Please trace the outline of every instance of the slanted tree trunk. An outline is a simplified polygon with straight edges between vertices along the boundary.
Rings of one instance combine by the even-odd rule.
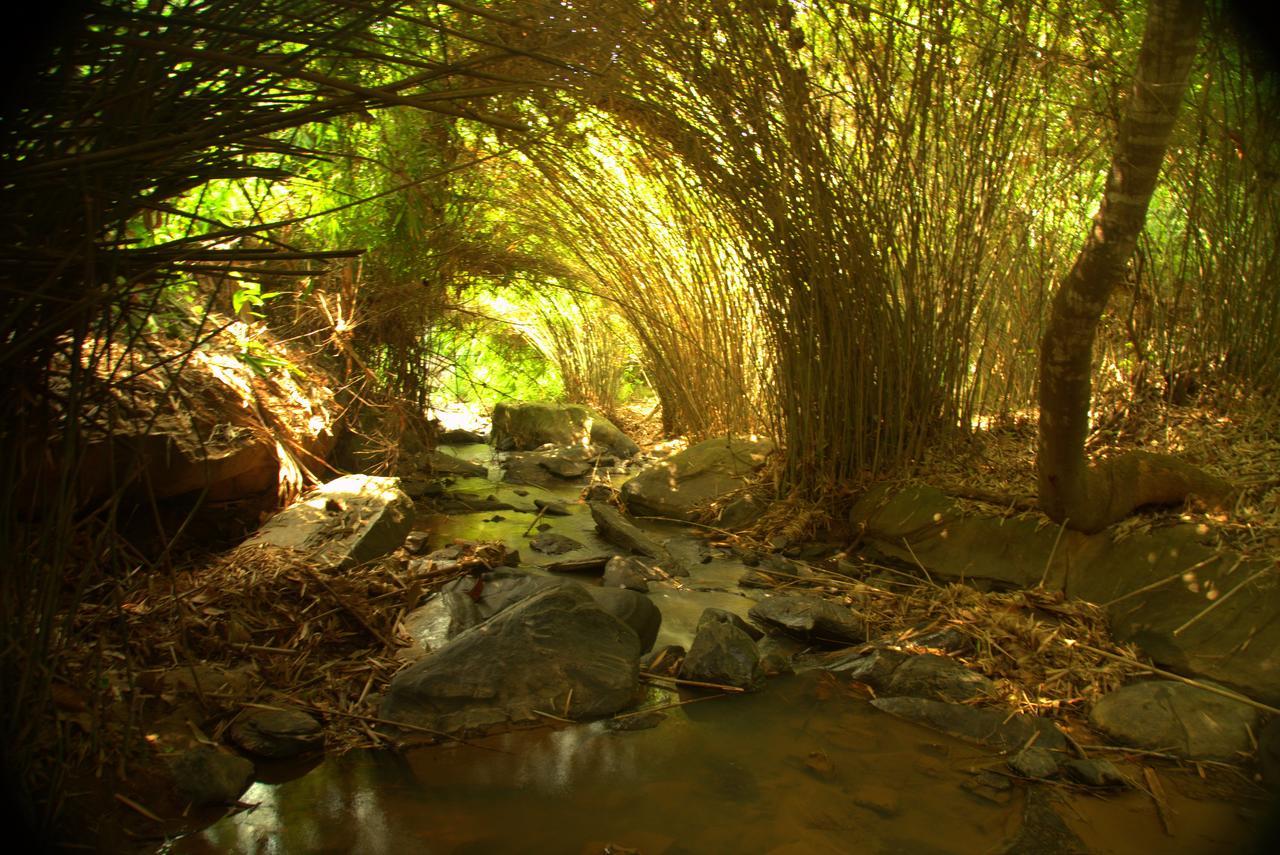
[[[1091,467],[1083,453],[1089,426],[1093,342],[1099,321],[1114,287],[1122,280],[1143,226],[1196,52],[1204,6],[1203,0],[1151,0],[1133,87],[1120,123],[1119,137],[1100,206],[1079,256],[1054,297],[1040,355],[1038,475],[1041,507],[1053,520],[1085,532],[1099,531],[1143,505],[1179,503],[1192,493],[1211,499],[1223,499],[1230,490],[1224,482],[1168,455],[1134,453]]]

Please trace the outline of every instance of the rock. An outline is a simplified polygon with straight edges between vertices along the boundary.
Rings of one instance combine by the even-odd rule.
[[[948,657],[929,654],[907,657],[895,668],[881,691],[884,695],[921,697],[937,700],[959,702],[995,694],[995,685],[991,680],[966,668],[955,660]]]
[[[675,677],[686,654],[685,647],[678,645],[667,645],[641,657],[640,668],[642,672]]]
[[[488,478],[488,468],[481,464],[468,461],[447,453],[436,450],[425,455],[423,459],[423,467],[433,474],[458,477],[467,477]]]
[[[590,502],[588,506],[593,519],[602,538],[624,550],[655,560],[664,571],[673,576],[687,576],[690,572],[663,547],[651,539],[613,507],[599,502]]]
[[[629,457],[639,452],[638,446],[598,412],[584,406],[528,402],[500,402],[494,407],[492,441],[499,450],[532,450],[548,443],[560,446],[581,444],[584,439],[607,447],[620,456]]]
[[[731,531],[735,531],[745,528],[755,522],[766,510],[765,504],[750,496],[744,496],[730,502],[721,510],[717,522],[718,527]]]
[[[649,710],[627,714],[607,720],[604,725],[607,730],[615,732],[628,732],[649,729],[657,726],[667,719],[667,713],[657,710]]]
[[[737,438],[717,438],[702,442],[646,468],[622,486],[621,495],[626,508],[635,516],[657,516],[691,521],[695,509],[744,486],[747,478],[764,464],[767,457],[774,449],[773,443],[765,440],[755,442]]]
[[[1025,778],[1038,779],[1050,778],[1056,775],[1058,771],[1058,761],[1054,753],[1047,749],[1037,746],[1031,746],[1020,751],[1012,756],[1008,761],[1008,765],[1013,772]]]
[[[1021,826],[1016,836],[1001,850],[1001,855],[1089,855],[1089,850],[1053,809],[1050,794],[1046,788],[1034,787],[1027,790]]]
[[[818,597],[794,595],[783,595],[762,600],[750,609],[749,615],[757,622],[805,639],[830,644],[844,644],[865,642],[865,634],[862,626],[847,609]]]
[[[1235,760],[1252,750],[1251,732],[1257,732],[1259,713],[1255,708],[1209,691],[1174,681],[1151,680],[1128,685],[1107,695],[1094,704],[1089,716],[1091,725],[1117,741],[1132,746],[1172,753],[1188,759]]]
[[[624,588],[642,593],[648,593],[649,588],[648,583],[649,573],[645,572],[646,568],[635,559],[629,557],[617,556],[609,560],[605,567],[601,582],[602,586],[612,588]]]
[[[318,566],[330,570],[344,569],[387,555],[400,547],[411,530],[415,512],[412,500],[398,488],[398,479],[360,475],[347,475],[326,483],[273,517],[248,541],[246,545],[276,547],[302,553]]]
[[[548,500],[535,498],[533,501],[534,506],[546,516],[568,516],[570,512],[566,502],[559,500]]]
[[[230,738],[240,747],[251,754],[270,759],[281,759],[293,757],[311,750],[322,749],[324,744],[324,731],[319,722],[312,716],[300,710],[290,709],[275,710],[254,710],[242,714],[230,728]]]
[[[616,498],[616,492],[613,488],[606,484],[592,484],[582,491],[581,498],[588,502],[595,502],[610,503]]]
[[[170,765],[177,789],[182,798],[197,807],[227,804],[237,800],[247,787],[254,773],[254,766],[249,760],[209,746],[200,745],[183,752],[174,759]]]
[[[680,679],[732,686],[753,691],[761,686],[765,678],[758,651],[751,637],[732,623],[714,616],[709,619],[705,615],[700,619],[695,637],[679,671]]]
[[[538,720],[539,709],[576,720],[610,715],[632,704],[640,693],[637,667],[641,645],[631,628],[599,607],[585,589],[571,583],[556,583],[453,639],[449,644],[394,676],[380,707],[380,718],[446,732],[483,730],[502,723]]]
[[[827,781],[834,780],[837,775],[835,767],[827,754],[820,751],[814,751],[809,753],[803,764],[806,771],[818,779]]]
[[[698,627],[709,621],[716,621],[731,624],[746,634],[754,641],[758,641],[764,637],[764,632],[751,625],[738,615],[720,608],[708,607],[702,613],[699,619]]]
[[[551,562],[541,565],[545,571],[560,573],[602,573],[611,559],[608,555],[598,555],[579,559],[573,559]]]
[[[865,684],[879,691],[889,683],[895,669],[909,658],[908,654],[888,648],[878,647],[867,650],[859,647],[803,656],[799,662],[804,670],[819,669],[845,674],[851,679]]]
[[[403,543],[403,547],[408,554],[413,555],[419,555],[426,551],[430,536],[430,532],[420,531],[409,532]]]
[[[793,662],[796,656],[803,648],[802,644],[792,639],[785,637],[767,636],[757,642],[762,668],[766,675],[771,677],[793,673],[794,669]]]
[[[1000,710],[979,708],[913,697],[890,697],[873,699],[870,703],[880,710],[966,740],[1007,752],[1021,748],[1032,736],[1037,734],[1037,746],[1058,750],[1065,748],[1065,737],[1047,720]]]
[[[636,634],[640,643],[640,652],[644,653],[651,649],[655,641],[662,622],[662,614],[655,604],[645,596],[634,591],[618,588],[591,587],[586,589],[588,593],[602,610],[620,620],[632,629]]]
[[[975,774],[961,784],[963,789],[980,799],[998,805],[1004,805],[1010,803],[1012,796],[1012,783],[1002,775],[988,771],[982,771]]]
[[[515,604],[550,586],[563,583],[555,579],[535,576],[514,569],[498,569],[477,577],[462,577],[446,584],[435,597],[405,617],[403,623],[414,642],[429,651],[438,649],[465,631],[482,623]],[[469,593],[478,581],[481,587],[474,599]]]
[[[870,811],[886,819],[894,817],[900,813],[900,797],[896,791],[888,787],[872,784],[857,784],[850,793],[850,800],[856,805]]]
[[[506,510],[514,510],[514,506],[491,495],[483,498],[474,492],[464,491],[449,491],[433,500],[441,512],[448,513],[465,513]]]
[[[738,579],[738,583],[739,587],[748,588],[771,589],[777,587],[778,582],[774,578],[769,576],[765,573],[758,570],[750,570]]]
[[[558,456],[550,456],[539,459],[538,464],[552,474],[563,479],[570,480],[583,477],[592,471],[593,466],[589,463],[568,459]]]
[[[530,543],[530,548],[541,553],[552,555],[557,555],[583,548],[583,544],[571,538],[552,532],[543,532],[534,537]]]
[[[1080,783],[1094,787],[1130,787],[1130,782],[1111,761],[1104,759],[1069,759],[1062,766],[1068,777]]]
[[[487,440],[486,436],[474,431],[458,428],[454,428],[440,433],[436,439],[441,445],[463,445],[484,444]]]

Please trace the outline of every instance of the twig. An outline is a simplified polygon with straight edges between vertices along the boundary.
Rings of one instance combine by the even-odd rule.
[[[907,539],[903,537],[902,541],[913,559],[924,574],[926,579],[931,586],[935,584],[927,570],[921,561],[919,560]]]
[[[679,685],[684,685],[702,688],[716,689],[724,692],[733,693],[742,693],[746,691],[743,688],[708,682],[682,679],[646,672],[640,672],[641,676],[653,680],[669,682]]]
[[[612,720],[619,720],[648,713],[679,707],[690,704],[720,698],[727,697],[727,694],[721,693],[722,694],[708,695],[675,701],[659,706],[645,708],[629,712],[618,714],[612,717]]]
[[[114,799],[135,811],[145,817],[157,823],[164,823],[165,820],[139,803],[120,793],[113,793]]]
[[[1052,547],[1040,580],[1037,587],[1043,588],[1046,581],[1059,545],[1069,519],[1064,518]]]

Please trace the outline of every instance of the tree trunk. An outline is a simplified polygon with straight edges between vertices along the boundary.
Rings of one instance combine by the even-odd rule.
[[[1133,87],[1120,123],[1118,142],[1101,203],[1083,247],[1073,267],[1055,294],[1040,356],[1038,472],[1041,508],[1054,520],[1078,531],[1097,532],[1144,504],[1181,502],[1192,492],[1208,498],[1222,498],[1230,491],[1225,483],[1167,455],[1140,453],[1090,466],[1083,452],[1089,426],[1093,343],[1098,323],[1114,288],[1122,280],[1144,222],[1196,52],[1204,6],[1203,0],[1151,0]]]

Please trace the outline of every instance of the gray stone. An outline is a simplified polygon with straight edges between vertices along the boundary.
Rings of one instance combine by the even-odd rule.
[[[757,689],[763,683],[765,675],[760,663],[759,653],[751,637],[729,621],[716,618],[706,619],[700,619],[696,635],[679,671],[680,679],[727,685],[748,690]]]
[[[1053,752],[1045,748],[1037,746],[1031,746],[1020,751],[1013,755],[1008,761],[1010,769],[1022,777],[1034,779],[1045,779],[1055,776],[1058,771],[1058,760]]]
[[[540,466],[559,478],[570,480],[583,477],[592,471],[593,467],[590,463],[569,459],[559,456],[548,456],[537,461]]]
[[[1070,759],[1063,763],[1063,768],[1069,778],[1080,783],[1094,787],[1130,787],[1130,782],[1111,761],[1104,759]]]
[[[254,766],[249,760],[209,746],[201,745],[185,751],[172,760],[170,766],[177,789],[182,798],[195,806],[211,806],[234,802],[247,787],[254,773]]]
[[[777,676],[793,673],[795,669],[794,662],[798,653],[804,649],[803,644],[793,639],[776,636],[767,636],[757,642],[762,668],[767,676]]]
[[[1065,737],[1047,720],[1001,710],[980,708],[913,697],[890,697],[873,699],[871,704],[882,711],[932,728],[965,740],[1007,752],[1020,748],[1036,735],[1036,745],[1055,750],[1065,748]]]
[[[501,568],[476,577],[463,577],[447,583],[438,594],[403,619],[405,629],[416,644],[429,651],[438,649],[465,631],[480,624],[513,605],[548,587],[563,583],[555,579],[531,575],[518,570]],[[470,593],[479,582],[479,590],[474,598]],[[437,552],[448,554],[444,549]]]
[[[557,583],[509,608],[492,619],[459,635],[444,647],[394,676],[380,707],[380,718],[446,732],[481,731],[503,723],[539,720],[537,710],[577,720],[610,715],[632,704],[639,695],[637,660],[641,650],[635,633],[626,624],[599,608],[586,590],[571,583]]]
[[[909,658],[907,654],[889,648],[877,647],[868,650],[858,647],[802,656],[801,660],[804,670],[819,669],[845,674],[851,679],[865,684],[879,691],[889,683],[895,669]]]
[[[1257,732],[1259,712],[1253,707],[1205,690],[1174,681],[1151,680],[1125,686],[1101,698],[1090,711],[1089,720],[1093,726],[1118,742],[1137,747],[1171,753],[1190,759],[1235,760],[1253,750],[1249,732]]]
[[[993,695],[996,687],[991,680],[966,668],[955,660],[948,657],[930,654],[909,657],[895,668],[887,682],[881,689],[882,695],[909,696],[957,702]]]
[[[653,464],[625,483],[621,490],[622,500],[630,512],[637,516],[654,516],[691,521],[695,509],[744,486],[747,479],[764,464],[775,445],[767,440],[757,441],[735,438],[716,438],[699,443],[666,459]]]
[[[605,446],[620,456],[629,457],[639,452],[639,447],[601,414],[587,407],[533,402],[500,402],[494,407],[492,438],[494,445],[503,450],[532,450],[549,443],[559,446],[580,444],[585,440]]]
[[[1022,823],[1015,837],[1000,851],[1002,855],[1089,855],[1089,850],[1076,834],[1071,830],[1053,808],[1051,795],[1047,788],[1033,787],[1027,791],[1023,812]]]
[[[743,529],[755,522],[766,511],[766,505],[750,496],[743,496],[727,504],[721,511],[716,524],[721,528],[732,531]]]
[[[861,623],[855,619],[848,609],[818,597],[794,595],[785,595],[764,599],[748,611],[752,619],[768,627],[776,628],[807,640],[831,644],[844,644],[865,642],[865,633]]]
[[[646,594],[649,590],[648,580],[653,573],[635,558],[622,556],[617,556],[609,560],[605,567],[601,582],[602,586],[613,588],[624,588]]]
[[[436,450],[425,455],[422,462],[425,469],[436,475],[444,475],[458,477],[471,477],[486,478],[489,474],[486,466],[459,458],[447,453]]]
[[[294,709],[276,710],[256,710],[245,712],[234,722],[229,731],[231,739],[240,747],[251,754],[271,759],[281,759],[293,757],[306,752],[324,748],[324,730],[314,717],[303,711]]]
[[[411,530],[415,512],[413,501],[398,488],[398,479],[360,475],[347,475],[326,483],[273,517],[246,544],[250,546],[278,547],[306,555],[316,565],[330,570],[343,569],[387,555],[400,547]]]
[[[557,555],[583,548],[583,544],[571,538],[552,532],[543,532],[534,537],[530,543],[530,549],[549,555]]]
[[[566,503],[560,500],[550,500],[535,498],[533,501],[534,506],[546,516],[567,516],[570,512]]]
[[[590,502],[588,506],[598,531],[603,539],[622,549],[654,560],[667,573],[672,576],[689,576],[689,570],[671,555],[667,549],[653,540],[611,506],[598,502]]]
[[[588,593],[602,610],[622,621],[635,632],[639,640],[641,653],[649,651],[655,642],[662,620],[662,613],[655,604],[645,596],[634,591],[618,588],[591,587],[586,589]]]
[[[697,625],[699,628],[708,621],[717,621],[733,625],[746,634],[754,641],[758,641],[764,637],[764,633],[759,629],[749,624],[740,616],[724,609],[709,607],[702,612]]]
[[[419,555],[425,552],[430,538],[430,533],[425,531],[415,531],[409,533],[404,540],[403,547],[408,554],[413,555]]]

